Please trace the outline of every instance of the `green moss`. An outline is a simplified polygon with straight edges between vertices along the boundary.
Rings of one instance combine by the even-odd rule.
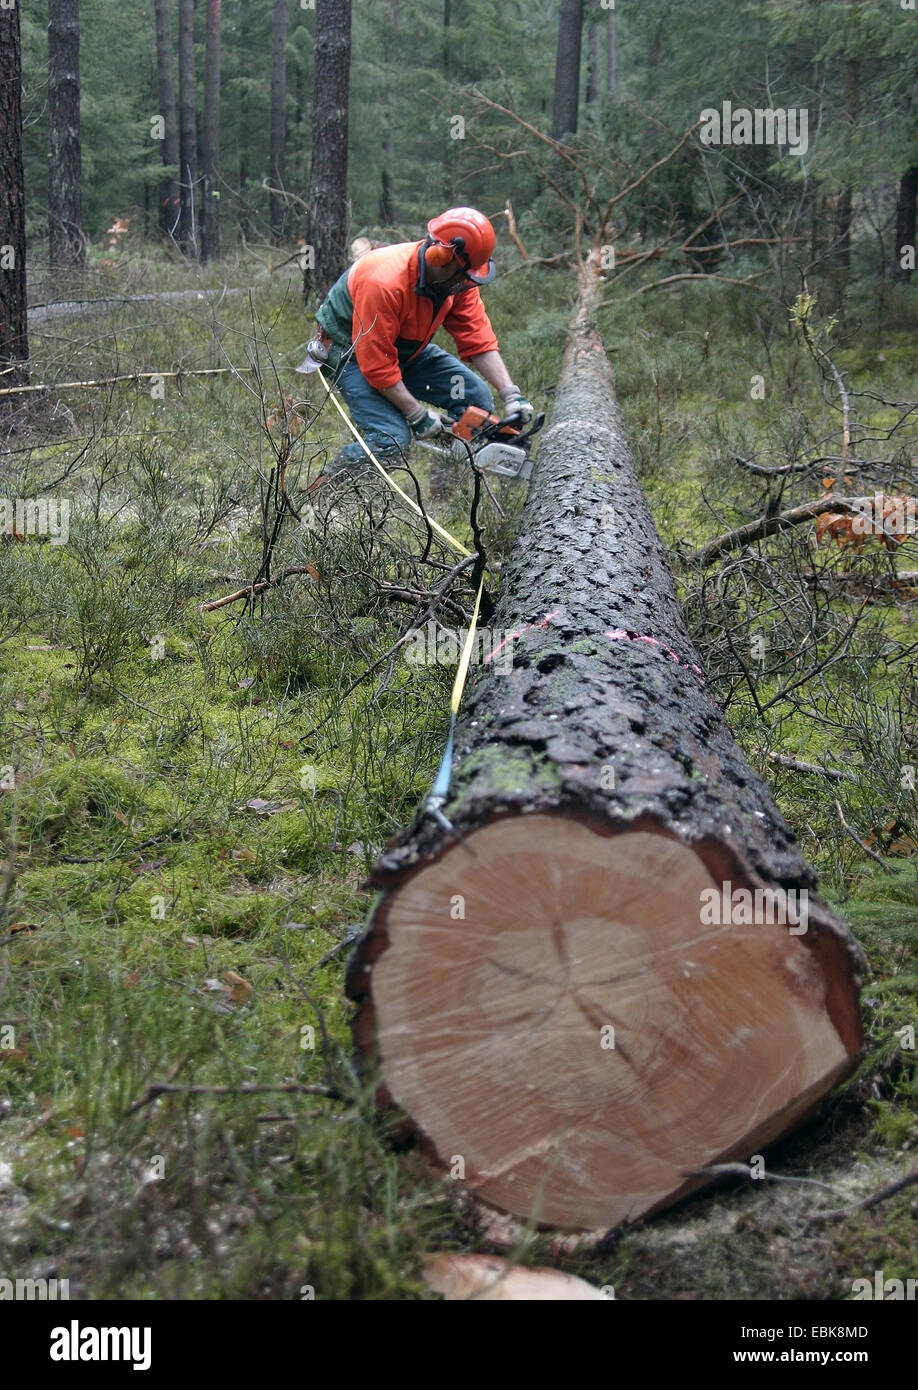
[[[0,722],[18,774],[0,804],[18,875],[9,905],[3,1009],[17,1019],[15,1046],[0,1053],[0,1091],[13,1107],[0,1126],[0,1159],[14,1164],[15,1219],[0,1218],[0,1269],[43,1260],[70,1274],[74,1297],[292,1298],[312,1284],[317,1298],[421,1298],[418,1273],[423,1250],[480,1245],[416,1153],[400,1148],[353,1073],[343,975],[346,935],[368,912],[367,868],[429,790],[443,745],[452,670],[383,663],[370,681],[348,690],[402,631],[358,571],[393,582],[392,557],[367,555],[350,512],[335,539],[285,530],[277,563],[313,561],[336,582],[325,592],[299,581],[273,593],[247,618],[235,608],[202,615],[200,605],[235,586],[210,575],[254,575],[262,558],[255,481],[267,455],[249,394],[223,379],[153,402],[132,387],[119,394],[118,460],[138,516],[126,524],[102,475],[111,432],[89,450],[74,486],[102,493],[102,524],[81,512],[83,549],[0,545]],[[732,452],[767,448],[805,365],[782,340],[773,345],[767,398],[751,410],[746,387],[763,349],[724,296],[674,302],[648,298],[616,310],[617,370],[626,422],[659,530],[667,543],[696,544],[743,518],[759,496],[746,476],[736,485]],[[868,1051],[860,1074],[774,1162],[814,1177],[856,1172],[862,1193],[905,1165],[914,1140],[916,1069],[898,1033],[913,1020],[918,954],[914,853],[882,873],[839,827],[832,787],[761,760],[762,722],[751,701],[736,697],[728,713],[748,755],[768,778],[835,904],[851,918],[871,960],[864,993]],[[522,1251],[526,1262],[557,1263],[632,1297],[845,1297],[851,1280],[876,1268],[908,1273],[918,1233],[910,1194],[808,1241],[790,1240],[771,1189],[755,1184],[707,1195],[620,1238],[611,1252],[559,1262],[542,1236]],[[543,400],[558,378],[568,287],[563,278],[523,269],[488,301],[510,360],[526,361],[529,395]],[[207,309],[200,316],[144,313],[144,329],[120,338],[139,370],[213,345]],[[559,787],[557,767],[530,749],[481,748],[457,774],[456,792],[479,772],[500,792]],[[299,303],[271,280],[255,298],[285,385],[306,335]],[[845,751],[843,737],[794,712],[780,714],[778,746],[811,761]],[[909,365],[904,337],[850,362],[888,395],[904,399]],[[842,713],[895,696],[893,675],[831,668]],[[856,755],[862,784],[849,791],[861,831],[872,833],[882,735]],[[523,493],[496,483],[506,518],[488,520],[491,554],[508,553]],[[241,502],[230,519],[199,530],[200,493],[224,485]],[[153,1080],[231,1088],[232,1095],[170,1095],[131,1111]],[[70,446],[56,443],[34,454],[35,491],[59,473]],[[338,419],[323,415],[304,435],[311,453],[345,441]],[[248,305],[233,299],[222,313],[229,340],[252,334]],[[340,1098],[239,1090],[293,1083],[336,1086]],[[814,386],[803,400],[817,434],[835,427]],[[73,376],[103,349],[74,327]],[[439,514],[467,537],[465,499],[457,496]],[[909,615],[889,610],[884,635],[906,639]],[[62,344],[37,337],[32,345],[38,372]],[[89,434],[97,401],[73,401]],[[165,1176],[144,1185],[152,1155],[163,1156]],[[180,273],[164,264],[147,269],[157,285]],[[689,326],[702,303],[710,336]],[[13,632],[10,614],[32,613],[28,628]],[[154,635],[165,636],[163,659],[150,655]],[[565,692],[563,666],[551,678]]]
[[[464,762],[461,777],[457,776],[453,789],[454,794],[461,795],[462,787],[481,774],[486,778],[488,786],[497,793],[517,793],[525,789],[544,790],[560,786],[561,779],[556,767],[547,757],[535,755],[528,750],[500,745],[489,745],[475,750]]]

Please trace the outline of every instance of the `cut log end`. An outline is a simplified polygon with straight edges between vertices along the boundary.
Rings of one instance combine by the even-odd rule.
[[[658,1209],[704,1183],[692,1172],[727,1158],[748,1159],[799,1122],[853,1066],[861,1042],[852,959],[830,932],[792,912],[788,923],[725,921],[712,902],[723,895],[722,867],[732,860],[727,846],[694,850],[655,825],[617,832],[583,816],[535,813],[496,817],[402,880],[381,902],[349,972],[349,993],[361,1002],[354,1036],[376,1055],[383,1092],[407,1115],[435,1162],[487,1204],[538,1224],[579,1231],[607,1230]],[[731,888],[745,887],[738,869]]]

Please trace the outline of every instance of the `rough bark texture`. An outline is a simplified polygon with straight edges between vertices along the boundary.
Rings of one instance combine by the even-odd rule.
[[[387,227],[398,221],[390,173],[395,161],[395,152],[391,119],[387,119],[384,124],[379,214],[381,223]],[[394,73],[393,55],[394,39],[399,27],[399,18],[397,0],[390,0],[388,8],[384,57],[387,74],[387,109],[390,113],[395,111],[397,102],[397,91]]]
[[[218,170],[220,135],[220,84],[222,0],[207,0],[206,21],[203,168],[202,228],[201,250],[203,262],[218,257],[220,253]]]
[[[309,209],[305,240],[314,250],[314,269],[304,271],[304,298],[314,291],[320,301],[347,265],[347,174],[350,60],[351,52],[351,0],[321,0],[316,17],[314,91],[312,113],[312,156],[307,203]]]
[[[170,239],[177,235],[180,207],[180,197],[178,176],[179,156],[178,127],[174,75],[171,15],[171,0],[156,0],[155,6],[159,113],[164,122],[164,137],[162,143],[163,164],[170,171],[160,188],[160,214],[159,221],[161,229]]]
[[[916,207],[918,207],[918,165],[905,172],[901,179],[897,207],[894,265],[894,278],[905,280],[915,275],[914,269],[910,270],[903,265],[903,253],[906,247],[911,249],[911,261],[914,265],[916,248]]]
[[[552,130],[553,138],[560,140],[565,134],[577,132],[578,120],[583,11],[583,0],[562,0],[559,25],[556,61]]]
[[[272,41],[270,144],[270,183],[272,188],[283,190],[285,177],[286,121],[286,39],[288,15],[287,0],[275,0],[273,12]],[[283,235],[285,215],[284,198],[272,192],[269,196],[269,212],[272,236],[276,243]]]
[[[49,257],[52,265],[82,267],[85,263],[85,243],[82,231],[79,45],[79,0],[49,0],[49,87],[48,98],[49,120]]]
[[[456,731],[453,778],[445,815],[479,853],[508,818],[524,817],[545,866],[545,897],[570,865],[552,866],[552,827],[575,822],[610,840],[607,859],[643,855],[662,837],[669,842],[674,874],[692,858],[716,884],[814,892],[815,880],[764,783],[748,766],[705,682],[631,457],[605,352],[588,323],[591,290],[587,289],[535,467],[518,540],[506,569],[492,627],[508,637],[514,663],[507,674],[482,666],[468,687]],[[391,923],[402,916],[401,956],[413,970],[412,932],[425,930],[422,886],[450,866],[477,894],[484,871],[437,821],[428,815],[392,842],[375,866],[371,882],[384,891],[347,972],[349,995],[361,1004],[353,1027],[359,1048],[382,1053],[380,1099],[393,1099],[386,1067],[387,1039],[379,1037],[372,979],[390,948]],[[785,947],[834,1042],[820,1076],[800,1075],[800,1085],[758,1129],[718,1130],[718,1158],[750,1139],[764,1145],[801,1120],[831,1085],[852,1068],[861,1043],[856,987],[861,956],[847,928],[811,895],[808,932]],[[597,980],[615,970],[622,939],[614,926],[602,925]],[[478,951],[482,928],[463,939],[463,922],[450,922],[443,955]],[[659,1192],[608,1206],[614,1221],[664,1205]],[[502,1174],[487,1173],[480,1181],[492,1204],[516,1212]],[[657,910],[664,883],[648,882],[638,920]],[[563,1191],[553,1199],[558,1225],[577,1226]],[[416,1123],[430,1155],[447,1167],[450,1160]],[[574,950],[573,965],[595,958],[596,940]],[[768,1088],[752,1055],[747,1083]],[[674,1179],[669,1201],[700,1184]],[[470,995],[470,1034],[483,1027]],[[588,1192],[580,1210],[591,1220],[598,1212]],[[707,1006],[703,993],[693,1002],[689,985],[687,1009]],[[597,890],[596,916],[603,917],[604,890]],[[457,1086],[467,1087],[464,1065],[457,1068]],[[687,1086],[701,1085],[686,1062]],[[745,958],[737,943],[734,947],[741,977]],[[499,873],[492,883],[495,901],[502,893]],[[516,987],[508,964],[505,980],[508,992]],[[422,1029],[414,1012],[404,1029]],[[560,1075],[559,1092],[577,1088]],[[564,929],[581,930],[583,913]],[[512,894],[502,911],[513,917]],[[556,833],[573,846],[568,829]],[[672,1067],[661,1085],[672,1087]],[[647,1162],[663,1161],[658,1148]]]
[[[195,190],[197,178],[197,144],[194,75],[194,0],[179,0],[179,93],[180,115],[180,187],[181,209],[179,240],[186,255],[196,256],[198,251],[198,234],[195,215]]]
[[[698,655],[688,636],[671,575],[635,470],[606,354],[585,313],[575,329],[539,451],[518,539],[505,569],[492,627],[522,634],[512,642],[513,670],[504,677],[472,666],[457,733],[449,814],[458,829],[471,828],[503,809],[525,812],[578,807],[620,827],[648,814],[686,843],[718,842],[766,881],[814,889],[815,881],[765,784],[745,762],[719,706],[707,691]],[[430,820],[396,840],[375,868],[374,879],[382,887],[442,849],[444,833]],[[603,789],[600,770],[614,766],[615,789]]]
[[[21,97],[21,49],[19,7],[13,9],[0,8],[0,180],[4,194],[0,199],[0,368],[5,386],[15,386],[29,383],[25,254],[26,250]]]

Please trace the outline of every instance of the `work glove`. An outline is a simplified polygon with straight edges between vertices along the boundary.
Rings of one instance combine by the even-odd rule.
[[[415,437],[421,439],[431,439],[442,433],[444,426],[441,415],[420,404],[416,409],[405,417]]]
[[[535,412],[532,405],[516,385],[511,385],[499,392],[503,402],[505,418],[517,417],[521,428],[525,429],[533,420]]]

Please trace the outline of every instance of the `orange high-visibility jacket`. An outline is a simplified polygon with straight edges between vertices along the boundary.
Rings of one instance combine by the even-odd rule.
[[[441,324],[455,341],[459,356],[464,360],[498,348],[498,342],[476,286],[447,296],[438,307],[429,295],[415,293],[420,271],[419,256],[422,241],[378,248],[361,256],[335,283],[315,316],[334,344],[347,351],[354,342],[356,362],[369,384],[377,389],[389,387],[401,381],[402,367],[426,347]]]

